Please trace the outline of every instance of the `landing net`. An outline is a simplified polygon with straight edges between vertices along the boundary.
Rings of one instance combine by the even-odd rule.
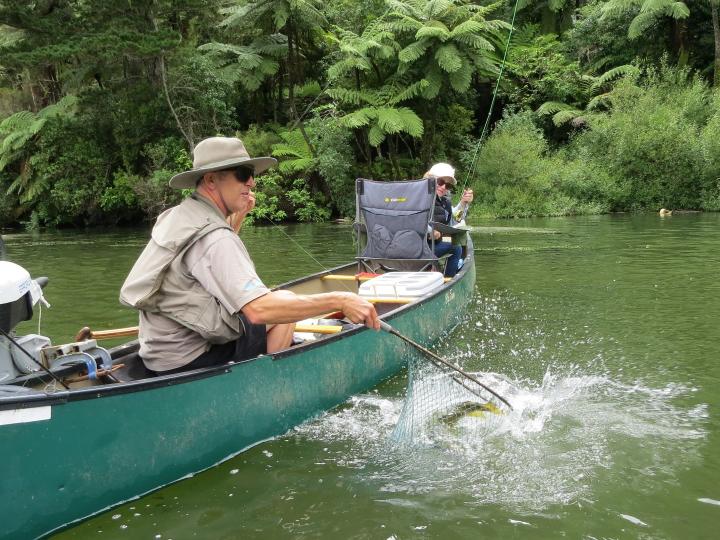
[[[408,385],[405,401],[392,437],[396,443],[413,445],[474,446],[492,427],[505,412],[492,395],[480,386],[443,365],[431,362],[421,357],[412,357],[408,363]],[[480,374],[471,374],[478,378]]]

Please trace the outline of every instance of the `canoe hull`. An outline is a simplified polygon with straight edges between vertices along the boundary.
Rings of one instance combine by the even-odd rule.
[[[1,484],[0,535],[4,538],[27,538],[39,536],[209,467],[253,445],[283,433],[302,422],[347,400],[351,395],[368,390],[401,369],[412,350],[396,336],[359,327],[319,343],[275,356],[264,356],[190,378],[127,385],[120,391],[92,388],[71,395],[59,393],[45,403],[25,409],[26,415],[38,417],[33,421],[7,423],[9,411],[0,411]],[[476,271],[470,263],[459,278],[447,284],[438,294],[386,318],[401,332],[422,343],[431,343],[458,321],[472,295]]]

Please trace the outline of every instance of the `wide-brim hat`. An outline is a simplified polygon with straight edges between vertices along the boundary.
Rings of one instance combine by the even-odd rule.
[[[241,165],[253,168],[256,176],[277,164],[277,159],[270,157],[263,157],[251,158],[241,140],[233,137],[211,137],[198,142],[193,152],[193,166],[191,170],[180,173],[172,177],[169,183],[171,187],[181,189],[194,188],[199,180],[205,173],[233,168]]]
[[[435,163],[425,175],[429,177],[440,178],[446,178],[450,181],[447,182],[452,185],[456,185],[455,173],[455,169],[450,165],[446,163]]]

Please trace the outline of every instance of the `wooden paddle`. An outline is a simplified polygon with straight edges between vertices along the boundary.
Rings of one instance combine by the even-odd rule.
[[[98,340],[137,336],[139,328],[136,326],[130,327],[107,330],[92,331],[89,327],[85,327],[80,330],[75,337],[75,341],[83,341],[89,339],[94,339]],[[342,331],[342,326],[338,325],[313,325],[309,324],[303,325],[295,325],[295,332],[323,334],[334,334]]]
[[[337,281],[367,281],[382,274],[370,275],[353,275],[333,274],[329,274],[325,275],[320,278],[324,280]],[[444,278],[445,283],[453,279],[448,277]]]

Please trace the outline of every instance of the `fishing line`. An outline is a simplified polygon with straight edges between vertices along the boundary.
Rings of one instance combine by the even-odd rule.
[[[304,253],[326,272],[330,272],[330,269],[326,267],[318,260],[298,242],[282,229],[282,227],[267,216],[263,216],[264,218],[284,235]],[[347,284],[341,281],[339,284],[349,292],[355,292],[349,288]]]
[[[505,49],[501,63],[500,71],[497,79],[486,120],[471,161],[470,171],[466,175],[462,187],[460,191],[464,191],[469,179],[474,175],[476,169],[477,157],[484,138],[487,132],[496,99],[497,94],[502,77],[510,44],[514,29],[514,23],[518,7],[520,0],[516,0],[511,20],[511,26],[506,43]]]

